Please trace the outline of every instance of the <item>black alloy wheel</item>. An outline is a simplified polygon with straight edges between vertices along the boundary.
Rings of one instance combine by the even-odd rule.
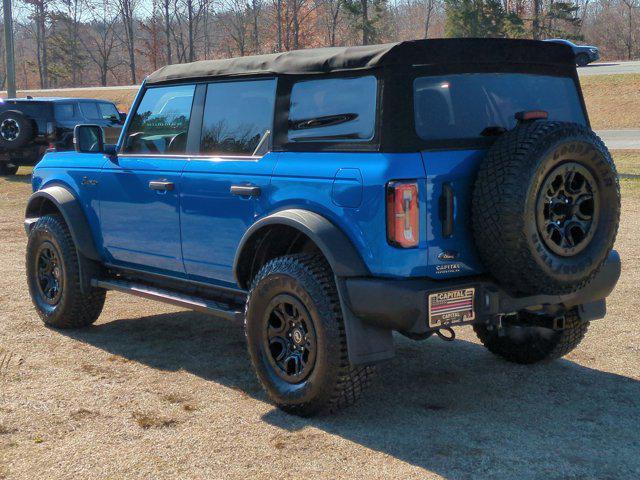
[[[55,305],[59,302],[63,289],[63,266],[60,260],[60,254],[54,245],[50,242],[45,241],[41,245],[36,256],[36,265],[38,293],[45,302],[50,305]]]
[[[298,383],[306,379],[313,370],[315,363],[317,342],[315,329],[311,316],[300,300],[291,295],[281,294],[273,298],[266,310],[265,319],[265,332],[266,350],[270,353],[269,360],[277,375],[289,383]]]
[[[575,255],[584,250],[594,235],[598,221],[599,203],[599,195],[596,182],[589,170],[582,165],[574,162],[568,162],[560,165],[548,174],[539,193],[537,204],[537,225],[539,233],[547,247],[556,254],[566,257]]]

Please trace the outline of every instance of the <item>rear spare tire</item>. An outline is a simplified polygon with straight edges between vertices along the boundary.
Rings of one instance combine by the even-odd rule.
[[[0,114],[0,148],[9,151],[16,150],[26,145],[33,138],[33,126],[30,120],[21,112],[14,110],[8,110]]]
[[[620,211],[619,182],[614,164],[605,145],[589,128],[574,123],[538,121],[520,125],[499,138],[489,151],[479,170],[474,189],[472,205],[472,221],[475,240],[481,260],[492,275],[508,289],[515,293],[565,294],[578,290],[591,280],[602,266],[612,248],[617,233]]]

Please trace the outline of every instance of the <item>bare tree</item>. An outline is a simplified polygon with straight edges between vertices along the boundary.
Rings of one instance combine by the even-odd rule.
[[[36,49],[38,70],[40,79],[40,87],[44,89],[49,88],[49,73],[47,47],[47,23],[49,19],[49,0],[25,0],[26,4],[32,7],[31,18],[33,19],[35,26]]]
[[[637,0],[621,0],[625,8],[627,28],[624,37],[624,43],[626,48],[627,58],[630,61],[633,57],[634,49],[637,48],[637,43],[639,39],[638,30],[640,27],[638,24],[638,11],[640,8],[640,2]]]
[[[342,11],[342,0],[315,0],[316,7],[321,13],[320,18],[325,31],[325,43],[331,46],[336,46],[336,35],[340,20],[340,15]]]
[[[113,73],[116,68],[123,63],[114,61],[114,52],[118,44],[115,32],[115,26],[118,19],[118,15],[112,13],[108,0],[103,0],[96,5],[89,2],[88,6],[91,16],[91,20],[85,34],[88,41],[86,47],[87,53],[92,62],[97,66],[101,86],[106,86],[108,83],[108,77],[109,73]]]
[[[128,56],[128,62],[130,73],[130,77],[132,84],[137,84],[135,47],[136,42],[135,31],[135,24],[134,11],[137,5],[137,0],[118,0],[119,12],[121,17],[124,34],[124,43],[126,47]]]

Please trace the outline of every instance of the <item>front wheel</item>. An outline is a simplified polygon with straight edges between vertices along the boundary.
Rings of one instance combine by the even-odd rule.
[[[69,230],[63,219],[57,215],[45,215],[36,222],[29,235],[26,257],[27,279],[31,297],[38,314],[46,325],[57,328],[75,328],[87,326],[95,322],[102,310],[106,294],[105,290],[91,287],[89,292],[83,292],[80,283],[80,272],[78,254]]]
[[[491,329],[485,324],[473,324],[474,331],[484,346],[492,353],[514,363],[527,364],[553,360],[564,356],[576,348],[586,334],[590,322],[582,320],[576,312],[572,311],[566,314],[564,320],[564,329],[558,331],[546,328],[527,325],[526,319],[518,319],[523,321],[516,324],[505,325],[499,330],[495,328]],[[520,317],[528,314],[520,313]]]
[[[576,58],[576,65],[579,67],[583,67],[587,65],[588,65],[590,60],[588,55],[583,53],[579,54]]]
[[[310,254],[297,254],[276,258],[263,266],[252,282],[245,309],[245,330],[250,358],[259,380],[272,401],[283,410],[296,415],[309,416],[317,413],[334,411],[353,403],[360,395],[372,372],[373,366],[353,367],[349,364],[344,326],[336,287],[330,267],[322,257]]]

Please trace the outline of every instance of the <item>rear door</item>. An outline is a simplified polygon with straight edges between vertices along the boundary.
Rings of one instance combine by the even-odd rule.
[[[130,122],[120,153],[105,164],[101,172],[100,185],[100,205],[101,227],[105,252],[110,261],[117,264],[148,268],[177,273],[183,273],[180,237],[180,210],[181,174],[187,163],[186,147],[190,129],[191,111],[195,88],[194,84],[153,87],[146,90]]]
[[[247,229],[264,210],[271,177],[276,161],[276,154],[269,152],[270,138],[274,114],[276,79],[257,79],[215,82],[201,86],[205,98],[199,154],[191,157],[183,175],[181,194],[181,222],[183,255],[185,270],[193,279],[214,280],[220,284],[235,285],[232,269],[235,254],[240,240]]]

